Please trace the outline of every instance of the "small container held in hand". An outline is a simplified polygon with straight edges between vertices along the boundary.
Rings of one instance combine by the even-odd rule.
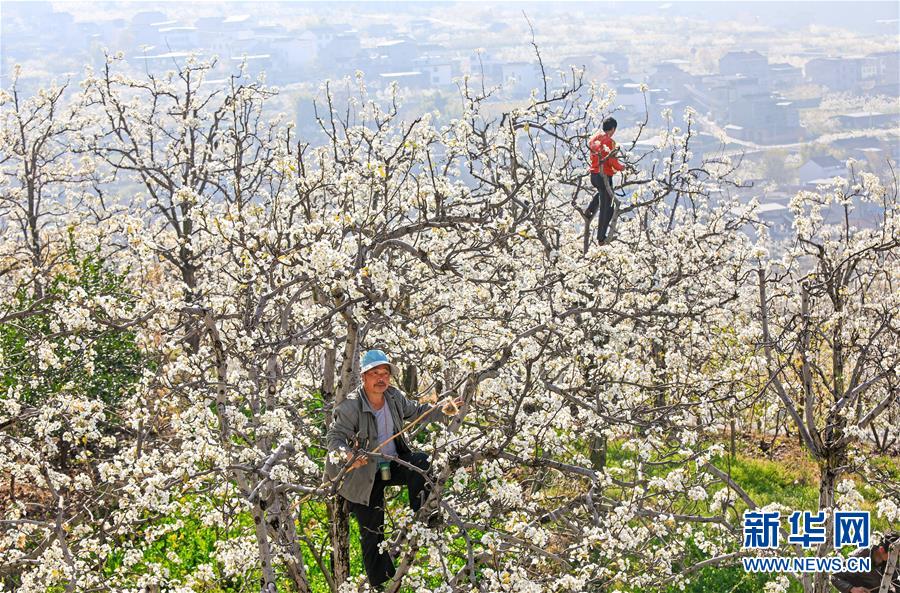
[[[391,480],[391,475],[390,462],[387,461],[379,463],[379,468],[381,480],[386,482]]]

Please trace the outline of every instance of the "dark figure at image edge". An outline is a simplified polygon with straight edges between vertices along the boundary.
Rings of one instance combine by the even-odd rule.
[[[900,539],[900,533],[886,533],[879,543],[875,545],[858,549],[850,556],[871,559],[871,569],[866,572],[850,572],[834,573],[831,577],[831,582],[840,593],[873,593],[878,592],[883,578],[892,545]],[[889,593],[900,593],[900,570],[896,566],[891,582],[891,586],[888,590]]]

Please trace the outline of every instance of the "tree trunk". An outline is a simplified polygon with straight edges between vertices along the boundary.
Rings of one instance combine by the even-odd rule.
[[[601,470],[605,469],[607,458],[607,451],[608,445],[606,436],[597,435],[591,438],[589,457],[591,461],[592,470]],[[599,416],[602,410],[599,397],[599,393],[596,404],[596,410]]]
[[[27,184],[28,207],[27,220],[27,232],[31,252],[32,264],[36,272],[34,280],[34,296],[35,300],[41,300],[44,296],[43,280],[40,272],[42,265],[42,247],[38,224],[37,200],[39,200],[39,196],[37,196],[33,180],[29,180]]]
[[[730,455],[731,459],[736,459],[736,422],[734,417],[732,417],[729,424],[730,428]]]
[[[409,365],[404,368],[404,371],[402,381],[402,386],[405,393],[411,397],[414,397],[418,390],[418,379],[416,366]]]
[[[288,574],[294,585],[294,589],[299,593],[310,593],[310,589],[304,559],[297,534],[293,514],[290,509],[290,504],[283,493],[274,493],[272,507],[268,510],[272,526],[285,549],[286,557],[285,561]]]
[[[597,470],[601,470],[605,469],[607,458],[607,437],[594,436],[591,441],[590,452],[590,457],[592,469]]]
[[[350,573],[349,542],[349,514],[343,497],[336,496],[327,502],[330,526],[330,539],[332,544],[331,565],[335,585],[338,587],[349,579]]]
[[[349,545],[349,514],[344,499],[337,495],[327,502],[330,522],[330,538],[332,549],[332,570],[335,584],[337,588],[349,578],[350,570]],[[339,405],[356,385],[353,377],[358,376],[359,367],[358,356],[358,325],[345,313],[348,331],[343,350],[343,357],[335,390],[333,407]]]
[[[590,248],[591,224],[592,218],[590,217],[584,216],[585,224],[584,224],[583,247],[583,253],[586,255]]]
[[[327,415],[325,421],[326,426],[330,426],[332,419],[333,408],[335,396],[335,380],[336,358],[336,348],[329,348],[325,350],[324,361],[323,379],[321,396],[327,410]]]
[[[881,584],[877,593],[888,593],[892,583],[893,577],[898,565],[898,560],[900,560],[900,541],[895,541],[889,550],[889,557],[884,572]]]
[[[835,494],[837,483],[843,472],[847,462],[847,447],[835,445],[843,438],[844,420],[829,414],[829,428],[826,432],[825,439],[824,458],[820,459],[819,511],[825,511],[827,516],[826,526],[826,542],[818,547],[818,556],[828,556],[833,550],[833,541],[834,525],[833,512],[835,508]],[[827,573],[816,573],[814,580],[813,593],[830,593],[830,586]]]
[[[197,269],[187,261],[182,260],[181,267],[181,272],[182,280],[187,288],[186,295],[186,302],[191,306],[199,306],[197,290]],[[185,332],[188,349],[192,354],[196,354],[199,350],[202,336],[201,335],[202,329],[199,323],[191,317],[187,317]],[[189,257],[188,253],[182,248],[181,253],[185,258]]]
[[[825,511],[827,515],[826,527],[827,541],[819,547],[817,556],[826,556],[833,549],[833,523],[834,495],[839,474],[839,469],[833,464],[834,458],[830,453],[822,466],[819,491],[819,511]],[[830,593],[830,585],[827,573],[821,572],[815,574],[813,582],[813,593]]]
[[[654,405],[659,409],[663,408],[667,402],[667,396],[665,384],[667,379],[666,374],[666,369],[665,350],[661,344],[654,340],[651,345],[651,354],[654,364],[654,379],[656,383],[655,387]]]
[[[622,209],[621,202],[615,196],[612,189],[607,182],[607,186],[612,196],[612,203],[613,211],[607,231],[608,240],[611,240],[616,234],[617,222]]]
[[[277,586],[273,561],[273,556],[265,522],[265,513],[261,502],[256,502],[251,511],[255,526],[258,553],[261,567],[262,574],[260,590],[261,593],[273,593],[277,591]]]

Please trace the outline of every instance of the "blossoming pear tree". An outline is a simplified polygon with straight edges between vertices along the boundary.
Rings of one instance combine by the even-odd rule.
[[[893,285],[899,268],[898,253],[897,184],[887,185],[871,173],[857,171],[847,179],[839,178],[812,191],[799,192],[790,203],[794,230],[780,254],[768,253],[762,245],[756,267],[758,351],[765,361],[765,393],[777,402],[805,449],[820,468],[818,507],[828,516],[828,540],[817,547],[819,557],[833,553],[833,512],[850,504],[851,508],[859,504],[853,481],[842,479],[851,472],[860,475],[885,503],[873,509],[892,522],[898,518],[889,505],[896,502],[897,484],[872,458],[890,442],[897,441],[900,394],[897,390],[900,337],[898,292]],[[805,591],[823,593],[830,587],[823,573],[802,578]]]
[[[17,230],[0,239],[2,310],[0,481],[9,482],[10,510],[0,524],[3,583],[24,591],[79,590],[366,590],[364,577],[351,573],[350,523],[333,484],[323,481],[324,437],[331,411],[357,385],[359,352],[383,347],[404,370],[395,380],[410,396],[439,403],[460,395],[465,403],[446,425],[411,429],[409,439],[432,456],[433,496],[422,512],[440,511],[444,526],[429,530],[397,501],[389,503],[389,545],[399,570],[387,590],[518,591],[645,590],[688,583],[697,570],[738,560],[741,511],[758,505],[728,471],[726,446],[759,405],[777,405],[822,467],[821,502],[829,509],[854,493],[838,479],[852,471],[890,498],[891,478],[852,447],[896,443],[896,243],[895,196],[866,174],[826,192],[799,194],[794,202],[796,240],[782,247],[770,240],[755,213],[732,196],[739,161],[693,158],[694,113],[669,121],[651,152],[637,151],[642,125],[624,145],[633,170],[625,177],[614,242],[591,247],[576,207],[588,201],[586,138],[615,107],[614,93],[583,81],[578,70],[560,73],[520,105],[496,112],[491,89],[460,80],[461,117],[405,113],[397,87],[375,100],[361,77],[323,84],[315,104],[319,132],[303,137],[271,108],[278,92],[239,71],[224,84],[208,82],[214,64],[192,59],[165,75],[130,75],[120,56],[110,56],[100,73],[88,71],[79,89],[56,89],[27,100],[4,94],[2,223]],[[209,542],[201,560],[186,556],[180,543],[191,536]],[[34,184],[77,200],[33,202]],[[839,233],[825,211],[835,203],[845,210]],[[72,386],[45,381],[65,374]]]

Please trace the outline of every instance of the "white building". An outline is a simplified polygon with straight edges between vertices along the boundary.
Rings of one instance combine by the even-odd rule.
[[[454,73],[454,67],[450,60],[434,56],[428,56],[415,60],[415,66],[417,70],[421,71],[426,78],[427,84],[433,87],[448,86],[452,84]]]
[[[843,176],[847,173],[845,165],[832,156],[821,156],[819,157],[813,157],[798,169],[799,182],[804,185],[814,184],[839,176]]]

